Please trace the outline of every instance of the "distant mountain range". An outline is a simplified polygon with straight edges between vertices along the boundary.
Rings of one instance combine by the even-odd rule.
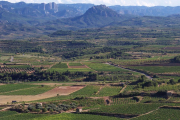
[[[0,1],[0,38],[6,38],[11,39],[18,38],[18,39],[31,36],[35,36],[44,34],[48,35],[58,30],[76,30],[88,28],[96,28],[112,26],[119,27],[117,26],[146,27],[155,27],[159,26],[164,27],[176,27],[180,25],[180,7],[162,7],[158,6],[154,7],[134,6],[112,6],[106,7],[108,6],[102,5],[95,6],[92,4],[63,4],[49,3],[45,4],[43,3],[39,4],[35,4],[31,3],[29,4],[22,2],[16,3],[12,3],[4,1]]]
[[[0,11],[4,10],[12,13],[27,16],[39,16],[50,15],[62,18],[66,18],[78,16],[83,14],[90,8],[94,6],[94,4],[59,4],[53,3],[55,2],[45,4],[45,3],[38,4],[36,3],[28,3],[22,2],[16,3],[12,3],[5,1],[0,1],[0,8],[2,8]],[[110,6],[108,7],[115,11],[119,14],[127,15],[146,16],[166,16],[174,14],[180,14],[180,6],[174,7],[154,6],[156,7],[137,6],[122,6],[116,5],[118,6]]]

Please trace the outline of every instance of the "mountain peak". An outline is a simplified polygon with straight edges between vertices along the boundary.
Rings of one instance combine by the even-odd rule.
[[[119,17],[119,14],[114,11],[108,7],[104,5],[96,5],[98,6],[94,6],[87,10],[85,14],[86,15],[90,15],[90,14],[102,16],[107,17]]]

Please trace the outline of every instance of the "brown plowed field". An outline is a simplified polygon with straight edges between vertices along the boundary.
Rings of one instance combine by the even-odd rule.
[[[25,101],[30,101],[43,99],[57,96],[57,94],[62,95],[68,95],[85,87],[86,86],[60,86],[62,87],[57,87],[51,90],[41,94],[37,95],[0,95],[0,104],[6,104],[7,102],[11,103],[13,101],[18,101],[16,102]]]

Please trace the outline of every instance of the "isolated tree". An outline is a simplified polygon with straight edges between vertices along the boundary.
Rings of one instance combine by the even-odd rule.
[[[169,81],[169,84],[173,85],[177,83],[172,79]]]

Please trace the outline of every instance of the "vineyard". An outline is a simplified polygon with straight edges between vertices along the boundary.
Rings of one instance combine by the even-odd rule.
[[[135,118],[131,119],[134,120],[146,120],[147,119],[152,120],[156,119],[157,120],[178,120],[179,117],[180,119],[179,109],[174,109],[160,108],[159,110],[155,110],[155,111],[149,114],[145,115]]]
[[[111,96],[119,94],[122,88],[123,87],[115,86],[106,86],[102,88],[96,96]]]
[[[117,67],[115,67],[107,64],[101,63],[87,63],[89,62],[85,63],[84,64],[93,69],[97,71],[113,71],[111,72],[118,71],[126,72],[128,71]]]
[[[60,114],[48,116],[41,117],[33,119],[34,120],[53,120],[57,119],[64,120],[122,120],[124,119],[113,117],[103,116],[97,115],[83,114],[77,114],[67,113],[63,113],[61,114]]]
[[[112,98],[111,96],[110,100],[112,101],[111,104],[112,105],[126,104],[138,103],[137,102],[137,101],[133,99],[131,98],[133,97],[129,98]]]
[[[0,93],[13,91],[16,90],[24,89],[29,88],[36,87],[37,85],[23,84],[8,84],[6,85],[1,85],[0,88]]]
[[[0,68],[0,73],[12,73],[17,72],[15,73],[25,72],[30,74],[35,72],[34,68],[26,68],[28,69],[20,68],[10,68],[2,67],[4,68]]]
[[[32,87],[18,90],[14,91],[4,92],[6,93],[0,93],[0,95],[37,95],[48,91],[52,89],[53,89],[53,87],[45,86],[41,87],[43,86],[39,86],[35,87]]]
[[[80,63],[69,63],[69,66],[82,66],[82,64]]]
[[[144,96],[142,100],[141,99],[141,103],[150,102],[154,102],[167,101],[167,98],[161,97],[156,97]]]
[[[155,6],[151,7],[141,6],[112,6],[89,4],[76,4],[42,3],[28,4],[24,2],[16,3],[12,3],[1,0],[0,3],[0,98],[0,120],[99,120],[180,120],[180,26],[180,6],[171,6],[173,3],[168,6]],[[71,3],[76,1],[70,0],[55,0],[57,1],[65,1]],[[98,0],[101,5],[103,0]],[[64,10],[66,14],[61,14]],[[138,3],[131,2],[133,5]],[[145,1],[139,4],[145,4]],[[177,1],[175,5],[180,4]],[[37,0],[28,0],[31,1],[39,1]],[[125,15],[118,15],[122,13]],[[93,2],[93,0],[88,1]]]
[[[91,112],[102,113],[109,113],[124,114],[143,114],[148,112],[152,110],[154,110],[163,105],[165,104],[146,104],[138,103],[136,104],[121,104],[108,106],[104,106],[100,107],[100,109],[95,110],[91,110]]]
[[[94,70],[87,68],[51,68],[49,69],[48,70],[48,71],[53,72],[53,71],[62,72],[67,72],[65,71],[74,72],[87,72],[94,71]]]
[[[100,88],[100,86],[97,86],[89,85],[80,90],[71,94],[71,95],[76,96],[84,96],[88,97],[96,94]]]
[[[29,113],[25,114],[19,114],[18,112],[12,111],[3,111],[5,112],[0,112],[0,119],[3,120],[13,120],[11,119],[15,120],[19,120],[23,118],[24,119],[28,119],[26,120],[31,119],[38,118],[46,116],[47,116],[49,115],[39,114],[33,114]]]
[[[135,66],[131,67],[133,66],[129,67],[130,68],[137,69],[149,72],[156,73],[169,73],[178,72],[179,74],[180,70],[180,66],[137,66],[139,67]]]
[[[67,63],[59,63],[53,66],[51,67],[54,68],[68,68]]]

